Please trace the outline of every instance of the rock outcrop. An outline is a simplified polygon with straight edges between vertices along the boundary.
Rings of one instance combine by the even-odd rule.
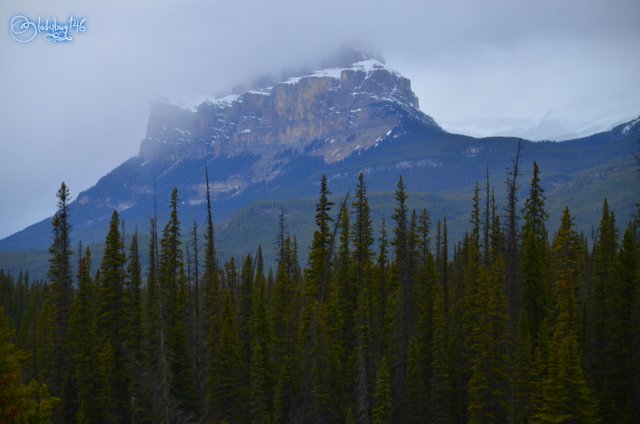
[[[308,75],[290,78],[270,87],[247,91],[243,94],[208,100],[191,109],[163,103],[152,104],[147,134],[141,145],[140,156],[146,159],[159,159],[171,161],[182,157],[223,156],[232,157],[242,154],[249,154],[256,157],[250,181],[269,181],[277,176],[290,157],[300,153],[322,157],[326,163],[334,163],[345,159],[355,152],[367,149],[384,139],[408,115],[439,130],[436,122],[419,110],[417,98],[411,89],[411,81],[389,69],[379,60],[352,54],[356,62],[340,67],[326,68]]]

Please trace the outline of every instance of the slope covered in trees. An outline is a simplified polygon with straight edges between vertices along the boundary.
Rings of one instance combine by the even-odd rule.
[[[521,181],[522,166],[517,155],[507,181],[507,208],[501,209],[489,180],[475,188],[469,214],[469,233],[452,243],[446,218],[433,223],[428,210],[410,210],[403,178],[397,184],[394,210],[377,229],[373,225],[365,178],[360,174],[352,197],[333,198],[326,177],[321,181],[315,216],[316,226],[306,266],[301,266],[298,238],[288,230],[285,211],[281,209],[275,244],[276,267],[265,269],[262,246],[250,246],[256,253],[222,262],[216,250],[211,201],[207,195],[207,219],[201,232],[198,224],[180,222],[178,190],[172,191],[168,220],[161,231],[156,217],[151,217],[147,267],[143,270],[137,234],[126,244],[125,227],[117,212],[113,213],[99,269],[91,269],[91,250],[69,246],[68,189],[63,185],[58,193],[59,209],[54,218],[48,280],[32,282],[24,273],[16,277],[0,271],[0,418],[4,422],[109,423],[469,423],[634,423],[640,421],[640,230],[637,218],[621,228],[605,199],[595,241],[591,247],[578,231],[567,207],[555,234],[549,234],[542,169],[534,162],[527,197],[520,207],[514,193]]]

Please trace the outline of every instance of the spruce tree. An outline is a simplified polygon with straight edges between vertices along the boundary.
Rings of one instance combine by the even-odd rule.
[[[230,289],[225,289],[223,307],[221,313],[221,325],[218,344],[216,343],[216,351],[211,353],[208,383],[209,400],[211,407],[211,414],[215,422],[221,422],[226,421],[230,423],[239,422],[241,412],[241,372],[242,368],[241,357],[241,344],[238,332],[236,307],[233,300]]]
[[[188,417],[198,417],[200,413],[200,406],[198,401],[197,384],[193,366],[189,340],[190,317],[188,285],[184,271],[184,267],[182,263],[179,268],[175,316],[175,320],[170,329],[170,349],[171,392],[177,403],[180,411],[180,415]]]
[[[40,368],[45,374],[45,380],[51,389],[53,396],[63,396],[64,387],[69,384],[70,372],[70,356],[68,330],[68,325],[73,294],[72,289],[71,250],[69,212],[70,193],[64,181],[57,192],[58,209],[52,220],[53,232],[53,240],[49,250],[49,269],[47,275],[49,283],[48,306],[47,311],[51,316],[42,318],[50,322],[51,326],[48,339],[49,343],[44,345],[43,357],[49,362]],[[66,416],[62,413],[69,410],[68,400],[65,396],[61,405],[61,410],[57,410],[55,417],[64,420],[72,420],[72,416]]]
[[[298,307],[297,300],[299,294],[292,275],[289,271],[290,267],[288,262],[280,261],[272,292],[272,298],[270,312],[270,332],[273,338],[271,353],[273,366],[273,376],[275,381],[273,414],[274,422],[288,422],[291,418],[291,412],[294,402],[294,397],[297,391],[297,342],[298,332],[297,311]],[[286,256],[290,256],[291,241],[288,237],[285,241]]]
[[[374,353],[376,364],[380,361],[382,357],[391,354],[393,344],[392,337],[392,318],[394,314],[393,307],[393,299],[395,295],[391,278],[391,273],[388,252],[389,247],[386,227],[384,218],[382,219],[379,239],[378,242],[379,247],[373,274],[373,290],[374,296],[372,302],[373,326],[372,330],[375,335],[376,342],[372,349]]]
[[[330,224],[333,220],[329,214],[333,202],[329,200],[329,193],[326,177],[322,176],[320,194],[316,209],[316,229],[309,256],[309,265],[306,271],[304,282],[305,286],[302,298],[300,324],[298,332],[298,354],[300,370],[302,375],[299,397],[300,407],[297,413],[307,421],[324,421],[334,418],[330,415],[339,411],[327,409],[329,399],[335,395],[336,363],[336,350],[330,341],[331,333],[328,317],[329,284],[331,273],[331,260],[333,245],[333,234]]]
[[[393,406],[393,394],[391,390],[390,375],[389,367],[385,356],[383,357],[380,363],[376,378],[376,388],[374,397],[375,401],[375,405],[373,411],[373,424],[388,424],[392,422]]]
[[[545,199],[544,191],[540,183],[540,169],[535,161],[533,167],[533,175],[530,187],[530,192],[523,209],[524,223],[522,230],[522,249],[521,260],[522,282],[522,311],[527,314],[528,322],[530,326],[529,333],[532,337],[533,347],[536,348],[545,322],[549,319],[551,308],[551,291],[549,275],[549,261],[546,222],[548,215],[545,209]]]
[[[316,212],[315,221],[317,227],[313,237],[312,245],[309,255],[309,265],[305,281],[307,286],[306,291],[306,295],[309,299],[314,298],[325,299],[328,294],[328,278],[330,271],[330,248],[333,240],[330,225],[333,220],[329,213],[333,204],[329,197],[331,193],[327,186],[327,179],[324,175],[321,180],[319,200],[316,206]]]
[[[250,421],[254,423],[271,423],[273,395],[273,378],[271,356],[270,358],[272,338],[269,325],[270,317],[268,310],[268,298],[267,285],[263,270],[263,261],[262,250],[259,246],[257,255],[256,276],[252,292],[253,313],[251,319],[251,361],[249,387],[249,395],[250,403],[249,407]]]
[[[395,194],[397,204],[392,217],[395,222],[393,243],[395,256],[394,266],[395,270],[394,276],[397,283],[394,323],[395,330],[394,339],[395,350],[391,367],[392,371],[392,382],[399,405],[403,405],[405,400],[404,389],[406,378],[406,359],[410,340],[414,334],[416,321],[415,289],[413,275],[414,252],[415,220],[408,217],[408,212],[406,188],[402,176],[399,180]],[[397,412],[403,415],[397,417],[398,421],[404,419],[405,408],[398,408]]]
[[[602,417],[604,421],[632,422],[633,411],[628,394],[632,388],[632,376],[633,370],[630,341],[631,335],[628,331],[632,299],[628,284],[623,278],[619,262],[618,245],[618,231],[616,227],[614,212],[610,210],[605,198],[597,237],[593,249],[593,263],[589,314],[590,318],[588,332],[590,336],[588,355],[588,364],[593,385],[600,401]]]
[[[206,380],[206,375],[208,367],[208,360],[216,342],[218,333],[220,328],[220,319],[219,315],[222,303],[219,291],[218,261],[215,243],[215,230],[213,222],[211,196],[209,183],[208,170],[205,163],[205,173],[207,208],[207,221],[205,231],[204,265],[203,282],[204,297],[202,327],[201,330],[203,337],[206,341],[203,345],[201,353],[202,363],[201,370],[198,376],[198,380],[202,382]]]
[[[196,392],[197,388],[191,357],[189,338],[190,318],[188,285],[184,271],[184,264],[181,246],[181,225],[178,214],[178,191],[175,187],[172,192],[170,203],[170,217],[163,231],[163,236],[160,242],[161,247],[160,254],[160,311],[165,341],[166,351],[165,355],[168,359],[168,374],[169,390],[174,406],[172,415],[197,416],[199,411]]]
[[[58,399],[49,397],[47,386],[33,380],[27,385],[22,380],[22,365],[27,358],[26,353],[18,349],[14,342],[15,332],[11,326],[3,308],[0,308],[0,422],[8,424],[19,423],[40,423],[44,424],[50,422],[53,407]]]
[[[130,415],[129,390],[131,383],[131,374],[126,357],[127,317],[124,301],[125,257],[123,250],[123,243],[120,231],[120,222],[118,213],[114,209],[105,243],[105,247],[100,272],[100,280],[98,288],[97,321],[98,336],[103,347],[109,345],[108,349],[103,351],[103,359],[111,361],[108,365],[114,371],[106,376],[110,387],[108,392],[113,396],[109,405],[113,410],[103,412],[118,421],[126,421]]]
[[[357,308],[356,312],[355,345],[356,368],[355,379],[355,406],[354,410],[357,418],[357,422],[361,424],[367,424],[372,422],[371,411],[373,402],[375,369],[374,366],[375,352],[372,347],[375,337],[373,330],[373,305],[374,297],[372,291],[372,287],[370,283],[366,283],[358,292]]]
[[[78,389],[78,410],[76,418],[78,423],[90,423],[99,421],[100,417],[96,408],[97,393],[96,386],[99,348],[100,344],[98,337],[96,325],[97,295],[97,288],[92,280],[90,268],[91,260],[90,248],[87,248],[80,261],[78,275],[79,286],[77,295],[72,309],[70,321],[70,329],[72,336],[71,344],[74,354],[74,375]]]
[[[357,300],[357,287],[354,278],[356,272],[352,264],[350,246],[350,233],[349,212],[345,203],[340,213],[338,224],[339,228],[339,245],[333,261],[333,270],[331,278],[331,295],[327,309],[330,335],[329,348],[331,352],[331,356],[335,358],[335,363],[331,365],[335,373],[335,397],[341,400],[340,411],[348,410],[347,401],[355,389],[353,384],[355,371],[355,359],[354,355],[355,339],[355,316]]]
[[[110,340],[106,339],[99,353],[95,380],[96,388],[96,395],[94,403],[98,418],[97,422],[108,424],[121,422],[117,414],[117,405],[116,401],[117,393],[114,393],[113,375],[117,372],[114,357],[115,353]]]
[[[521,314],[518,322],[514,350],[513,405],[512,418],[514,423],[519,424],[525,424],[530,422],[533,414],[533,388],[532,381],[534,377],[533,351],[531,337],[529,333],[530,327],[526,314]]]
[[[131,370],[130,389],[131,404],[130,409],[130,419],[131,423],[149,422],[150,416],[148,412],[151,407],[145,385],[146,381],[145,368],[145,357],[143,341],[142,310],[142,268],[140,260],[138,242],[138,235],[137,230],[133,235],[129,249],[128,263],[126,271],[124,300],[126,313],[126,348],[127,368]]]
[[[507,292],[509,299],[509,310],[513,321],[513,325],[517,324],[520,308],[521,297],[518,273],[518,259],[520,251],[518,228],[518,191],[520,187],[518,180],[520,173],[520,160],[522,147],[521,140],[518,140],[515,157],[512,162],[512,166],[508,172],[508,177],[506,181],[507,197],[506,217],[505,221],[506,227],[506,254],[505,258],[507,278]]]
[[[596,401],[587,384],[582,368],[582,360],[579,347],[576,328],[577,324],[577,314],[573,281],[578,254],[577,235],[573,228],[573,220],[567,208],[564,209],[561,226],[555,239],[553,253],[556,260],[557,278],[556,314],[553,333],[550,343],[548,363],[542,385],[543,404],[532,421],[543,423],[571,422],[588,423],[597,422]]]
[[[447,361],[447,339],[446,317],[444,309],[444,295],[439,285],[435,285],[433,291],[433,324],[432,351],[432,370],[429,383],[430,389],[430,400],[429,405],[431,422],[442,424],[447,424],[452,422],[450,402],[451,390],[450,380]]]
[[[371,424],[371,409],[373,401],[375,369],[374,363],[375,355],[375,349],[373,342],[377,335],[375,331],[375,311],[376,295],[373,284],[372,265],[372,255],[371,246],[373,242],[373,232],[366,186],[362,172],[359,176],[352,209],[355,213],[351,234],[353,247],[352,262],[354,273],[354,280],[356,301],[355,310],[355,359],[356,363],[355,386],[355,405],[354,410],[358,424]]]
[[[509,418],[509,399],[511,392],[510,365],[509,329],[507,297],[505,291],[505,278],[504,263],[501,257],[488,271],[483,265],[479,273],[475,321],[473,328],[473,338],[471,366],[471,377],[469,381],[469,423],[500,423],[507,422]]]

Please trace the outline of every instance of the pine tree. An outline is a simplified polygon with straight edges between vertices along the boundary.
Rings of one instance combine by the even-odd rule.
[[[175,316],[175,320],[169,334],[171,353],[170,359],[171,383],[171,392],[178,404],[180,415],[188,417],[196,417],[200,415],[200,407],[198,402],[197,385],[193,366],[189,340],[190,317],[189,308],[189,296],[188,285],[184,271],[184,266],[182,263],[179,268]]]
[[[260,344],[256,343],[252,349],[252,360],[251,375],[249,383],[249,422],[257,424],[265,424],[271,421],[268,388],[266,363],[266,357]]]
[[[374,290],[373,288],[374,297],[372,301],[373,317],[373,323],[372,332],[376,335],[374,338],[376,342],[372,349],[376,365],[382,357],[391,354],[393,343],[391,334],[392,333],[393,299],[395,295],[391,276],[388,253],[388,244],[385,220],[383,219],[381,223],[380,235],[378,243],[379,248],[372,278]]]
[[[97,392],[96,375],[100,345],[96,329],[97,288],[92,280],[90,273],[91,256],[89,247],[80,261],[78,275],[79,286],[77,295],[72,309],[70,321],[70,330],[72,337],[71,345],[74,353],[74,375],[78,389],[78,410],[76,419],[80,423],[90,423],[99,421],[100,417],[96,408]]]
[[[146,392],[145,383],[146,377],[144,373],[145,358],[143,342],[142,311],[142,268],[140,260],[138,244],[138,236],[137,231],[133,235],[129,249],[129,254],[125,282],[125,303],[127,323],[126,338],[127,367],[131,370],[130,391],[130,419],[131,423],[148,422],[150,417],[148,412],[151,408],[149,398]]]
[[[29,360],[24,363],[24,375],[27,380],[36,379],[39,373],[39,366],[42,359],[39,355],[42,351],[40,336],[39,321],[38,315],[43,307],[46,286],[41,282],[36,281],[30,282],[27,276],[25,283],[29,288],[29,294],[28,306],[21,324],[21,328],[17,337],[17,345],[29,353]]]
[[[53,395],[62,396],[69,383],[70,375],[70,357],[68,331],[68,324],[73,295],[72,290],[71,252],[69,212],[70,193],[64,181],[57,192],[58,204],[58,209],[52,220],[53,230],[53,242],[49,249],[49,268],[47,276],[49,281],[48,311],[51,315],[43,319],[49,321],[51,325],[48,343],[43,346],[43,356],[49,363],[40,368],[45,374],[45,380],[51,389]],[[70,409],[67,397],[63,397],[60,410],[56,410],[56,418],[64,420],[70,420],[74,418],[64,413]]]
[[[271,423],[273,394],[273,384],[272,367],[270,359],[272,337],[269,325],[270,319],[268,312],[267,285],[264,275],[262,250],[259,246],[256,261],[256,276],[252,293],[253,314],[251,320],[252,347],[251,352],[251,377],[249,383],[250,402],[249,409],[251,423]]]
[[[533,352],[531,337],[529,333],[530,327],[526,314],[521,314],[518,323],[514,350],[513,407],[512,415],[514,423],[519,424],[529,423],[533,414],[533,408],[532,381],[534,377],[533,362]]]
[[[409,342],[406,363],[406,377],[404,383],[405,403],[404,401],[405,409],[404,415],[407,423],[420,423],[426,421],[426,408],[428,404],[427,383],[424,369],[426,365],[424,359],[424,355],[416,337],[412,337]]]
[[[415,300],[416,292],[413,277],[415,231],[416,220],[415,215],[411,219],[408,215],[407,198],[405,185],[402,177],[400,177],[395,194],[397,204],[392,217],[395,222],[393,244],[395,255],[395,271],[394,276],[397,282],[397,289],[394,320],[395,332],[395,349],[392,366],[392,382],[399,406],[405,402],[404,388],[407,376],[406,362],[409,343],[414,334],[417,314]],[[397,412],[401,414],[405,412],[405,408],[399,408]],[[404,416],[397,416],[397,420],[404,420]]]
[[[432,422],[443,424],[447,424],[452,422],[450,402],[451,391],[450,380],[447,364],[446,352],[447,340],[446,317],[444,309],[444,295],[439,285],[435,285],[433,291],[433,327],[432,350],[433,354],[431,378],[429,383],[430,389],[430,415]]]
[[[636,248],[636,262],[637,266],[634,281],[634,296],[632,300],[633,306],[632,318],[630,328],[632,335],[632,346],[634,370],[634,384],[633,393],[635,393],[634,408],[636,417],[640,416],[640,248]],[[636,245],[640,246],[640,214],[636,217],[635,230]]]
[[[114,391],[113,376],[116,371],[114,357],[115,353],[112,344],[108,338],[104,343],[98,357],[98,363],[95,380],[96,388],[96,395],[94,403],[98,418],[98,422],[111,424],[120,422],[117,413],[117,407],[115,399],[117,395]]]
[[[430,247],[430,219],[428,211],[424,208],[420,213],[417,223],[413,224],[416,214],[412,214],[409,234],[412,239],[411,246],[413,262],[413,276],[415,292],[416,314],[416,331],[410,342],[407,354],[407,373],[405,381],[406,405],[407,421],[412,422],[425,422],[430,420],[429,413],[430,380],[432,375],[433,347],[433,305],[434,287],[440,283],[436,274],[435,262]]]
[[[603,421],[632,422],[632,408],[628,394],[632,388],[632,376],[633,370],[630,340],[631,336],[628,331],[632,298],[620,271],[618,255],[618,232],[615,222],[615,215],[609,208],[607,200],[605,199],[597,238],[593,248],[593,263],[589,314],[590,318],[588,331],[591,335],[588,352],[588,364],[593,385],[600,403]]]
[[[273,416],[275,422],[288,422],[291,417],[291,411],[294,401],[294,397],[297,391],[296,377],[297,361],[297,344],[298,328],[296,316],[297,306],[296,299],[298,295],[293,277],[289,271],[290,266],[288,261],[280,261],[275,282],[272,291],[272,298],[270,312],[270,330],[273,340],[271,352],[275,382]],[[288,237],[285,241],[285,256],[290,257],[291,241]]]
[[[22,380],[22,364],[27,359],[27,355],[16,347],[13,340],[15,332],[11,327],[3,308],[0,308],[0,422],[8,424],[16,423],[50,423],[53,407],[58,399],[49,397],[47,386],[33,380],[27,385]]]
[[[518,243],[518,199],[517,195],[520,187],[518,182],[521,152],[522,146],[520,139],[518,142],[512,168],[509,169],[506,184],[507,192],[506,235],[506,254],[505,258],[507,278],[507,292],[509,300],[509,310],[514,325],[518,323],[518,318],[520,310],[521,295],[520,290],[518,271],[519,244]]]
[[[110,386],[109,393],[113,396],[109,405],[113,410],[104,412],[116,420],[125,422],[130,415],[129,390],[131,383],[131,373],[126,358],[126,331],[127,325],[124,299],[125,257],[120,229],[120,222],[118,213],[114,210],[110,223],[109,231],[106,238],[104,253],[101,265],[101,276],[98,288],[97,323],[98,336],[103,346],[109,345],[109,350],[102,353],[105,354],[109,353],[110,366],[114,370],[108,377]]]
[[[356,333],[355,348],[356,364],[355,387],[355,411],[357,418],[357,422],[361,424],[367,424],[372,422],[371,411],[373,400],[374,387],[373,385],[375,369],[373,365],[374,353],[372,347],[374,336],[372,332],[373,323],[372,304],[374,299],[370,283],[366,283],[358,293],[356,316]]]
[[[536,348],[545,322],[549,319],[551,307],[551,292],[549,276],[549,262],[547,234],[546,225],[547,213],[545,209],[545,198],[544,191],[540,184],[539,168],[536,162],[534,162],[529,196],[526,201],[523,212],[525,222],[522,231],[522,252],[521,259],[522,281],[522,309],[527,316],[530,327],[529,333],[532,337],[533,347]]]
[[[387,424],[392,422],[393,406],[393,395],[391,390],[390,375],[389,367],[387,363],[386,357],[383,357],[380,364],[376,378],[375,405],[373,411],[373,424]]]
[[[351,262],[349,212],[347,206],[343,203],[338,222],[339,230],[339,245],[333,261],[333,270],[331,278],[331,294],[328,307],[328,317],[330,337],[329,347],[336,362],[332,364],[336,379],[334,390],[336,398],[342,400],[344,404],[339,407],[341,411],[347,411],[346,401],[355,389],[353,385],[355,370],[355,359],[354,355],[355,339],[355,316],[357,301],[357,287],[354,278],[356,272]]]
[[[364,176],[361,172],[358,179],[358,184],[355,194],[355,199],[352,205],[352,209],[355,213],[355,219],[353,223],[351,231],[352,243],[354,247],[353,256],[355,275],[355,284],[358,289],[362,289],[370,276],[371,261],[372,259],[371,247],[373,243],[373,234],[369,203],[368,202],[366,185],[364,180]]]
[[[631,221],[628,226],[623,236],[618,259],[618,277],[621,285],[620,289],[623,299],[620,305],[619,319],[629,324],[622,327],[625,346],[623,352],[627,354],[622,359],[621,369],[626,373],[623,381],[627,384],[627,393],[637,393],[635,402],[631,394],[629,414],[632,422],[640,421],[640,352],[640,294],[640,237],[638,237],[638,223]]]
[[[240,283],[238,299],[238,323],[242,354],[242,368],[241,372],[242,376],[241,385],[243,389],[242,398],[242,409],[243,413],[242,420],[245,422],[249,420],[250,403],[249,391],[251,375],[252,361],[253,357],[252,352],[252,333],[251,329],[253,313],[253,296],[252,294],[254,282],[254,261],[251,255],[247,255],[243,263],[240,278]]]
[[[160,256],[160,311],[166,337],[166,353],[168,360],[168,372],[169,392],[175,406],[172,415],[178,416],[182,415],[191,416],[198,416],[197,387],[191,357],[188,330],[190,326],[189,296],[188,285],[184,271],[184,264],[181,247],[181,225],[178,214],[178,192],[175,187],[172,192],[170,204],[170,218],[163,231],[163,236],[160,243],[161,247]]]
[[[477,247],[477,254],[479,257],[481,244],[480,241],[480,199],[479,194],[480,190],[478,182],[476,182],[473,193],[472,200],[472,209],[470,222],[472,226],[471,240],[474,247]]]
[[[202,404],[202,400],[201,396],[204,386],[204,374],[201,372],[206,354],[206,343],[205,326],[203,317],[206,308],[202,299],[204,294],[202,289],[200,277],[200,243],[197,224],[195,221],[192,228],[192,238],[194,257],[193,268],[194,266],[193,279],[189,278],[191,296],[190,301],[191,307],[190,307],[193,323],[191,334],[191,345],[190,350],[193,356],[193,362],[198,394],[198,407],[200,408]]]
[[[375,375],[374,358],[375,349],[372,343],[376,335],[374,331],[375,292],[373,286],[371,246],[373,242],[373,233],[364,175],[360,173],[355,194],[355,199],[352,205],[355,217],[351,233],[353,248],[352,260],[353,264],[356,299],[355,312],[355,396],[355,405],[354,410],[358,424],[371,424],[371,411],[374,389],[373,383]]]
[[[327,422],[335,418],[332,414],[339,415],[340,411],[328,408],[335,393],[337,374],[336,367],[338,362],[336,358],[338,350],[331,341],[331,327],[328,322],[329,310],[329,285],[331,274],[331,259],[333,248],[334,234],[328,225],[333,221],[329,214],[332,203],[329,199],[330,192],[327,187],[326,177],[322,176],[320,194],[316,209],[316,229],[309,256],[309,265],[306,271],[304,282],[305,286],[301,301],[301,314],[298,335],[298,359],[302,376],[299,397],[300,407],[297,413],[307,421],[318,421]]]
[[[449,366],[452,390],[451,403],[455,421],[466,422],[470,420],[469,414],[472,410],[470,406],[470,397],[471,393],[469,389],[473,368],[473,350],[477,343],[478,332],[473,329],[478,324],[475,314],[478,308],[477,303],[480,299],[479,291],[480,261],[480,223],[479,188],[476,184],[472,198],[472,208],[470,220],[472,227],[471,234],[467,234],[454,252],[454,259],[452,265],[451,285],[449,292],[449,323]]]
[[[577,315],[573,282],[578,253],[577,235],[573,229],[573,221],[566,207],[562,219],[562,223],[554,242],[553,254],[556,261],[558,284],[556,307],[557,311],[555,321],[553,334],[550,345],[547,371],[542,384],[543,403],[541,409],[534,417],[533,421],[543,423],[571,422],[590,423],[596,422],[596,402],[586,382],[582,369],[582,360],[579,348],[576,329],[577,323]]]
[[[148,388],[153,386],[154,390],[150,390],[151,404],[155,407],[153,411],[149,411],[156,421],[165,423],[169,422],[171,414],[171,400],[169,394],[169,371],[166,338],[166,330],[162,292],[160,282],[160,266],[157,225],[157,218],[154,212],[154,217],[150,222],[150,234],[148,260],[148,268],[146,285],[145,308],[145,360],[147,372],[145,376]]]
[[[216,422],[238,422],[241,412],[241,371],[242,367],[241,360],[241,346],[238,332],[236,308],[230,290],[225,288],[223,308],[221,312],[222,323],[219,335],[219,340],[216,344],[216,349],[211,356],[208,382],[209,388],[208,390],[212,416]]]
[[[307,287],[306,292],[306,297],[311,298],[325,299],[328,294],[328,287],[327,287],[331,264],[330,265],[331,254],[330,250],[332,242],[332,234],[329,226],[333,220],[329,214],[334,202],[329,200],[330,192],[327,187],[327,179],[324,175],[321,180],[320,193],[319,199],[316,205],[316,215],[315,219],[317,228],[314,234],[312,245],[309,255],[309,265],[307,274],[305,279]]]
[[[509,329],[507,298],[504,290],[505,282],[504,262],[500,257],[488,271],[485,267],[480,267],[475,318],[477,318],[473,326],[473,338],[471,366],[472,373],[469,382],[469,423],[500,423],[507,422],[509,417],[509,398],[511,391],[509,345],[510,336]]]
[[[213,348],[211,344],[215,342],[219,328],[219,313],[221,308],[221,304],[219,291],[217,251],[215,245],[215,231],[212,214],[212,205],[208,174],[208,169],[205,161],[205,173],[207,208],[207,223],[205,233],[204,268],[203,279],[203,289],[205,298],[203,308],[202,333],[204,338],[206,338],[206,342],[201,353],[202,363],[201,369],[206,370],[208,367],[209,350]],[[198,377],[200,382],[204,381],[206,376],[201,373]]]

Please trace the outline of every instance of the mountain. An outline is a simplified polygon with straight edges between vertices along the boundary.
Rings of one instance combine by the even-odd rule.
[[[623,119],[613,116],[603,117],[596,121],[590,120],[574,120],[555,117],[551,111],[541,118],[537,119],[527,118],[510,118],[506,117],[469,119],[451,122],[439,122],[449,132],[461,133],[478,137],[501,136],[510,136],[522,138],[533,141],[565,141],[585,137],[596,133],[608,131],[611,127],[611,122],[618,124],[628,121],[632,118]]]
[[[410,81],[378,59],[356,52],[338,58],[321,70],[289,78],[266,87],[183,106],[157,101],[152,103],[146,138],[142,141],[139,153],[99,180],[96,185],[78,194],[70,209],[74,240],[97,244],[103,240],[112,210],[117,209],[126,223],[127,231],[146,231],[154,210],[154,191],[160,223],[165,222],[171,188],[179,188],[181,218],[185,227],[196,221],[202,223],[205,215],[205,163],[209,171],[216,221],[228,223],[263,201],[292,202],[316,198],[320,176],[326,173],[333,195],[342,196],[355,186],[358,173],[364,172],[370,193],[392,193],[400,175],[404,176],[410,192],[432,194],[428,207],[439,211],[434,218],[456,213],[462,229],[466,221],[463,208],[439,208],[443,205],[466,203],[475,181],[483,181],[488,171],[500,197],[507,170],[515,153],[518,139],[507,137],[477,138],[446,132],[430,117],[421,111]],[[640,129],[640,118],[605,132],[560,143],[523,141],[521,186],[526,189],[533,159],[539,162],[552,216],[557,218],[565,203],[571,207],[581,228],[587,231],[597,219],[602,200],[606,195],[622,222],[630,215],[639,196],[635,162],[632,153],[637,152]],[[47,249],[50,240],[50,222],[48,218],[0,241],[0,253]],[[242,229],[226,236],[233,245]]]

